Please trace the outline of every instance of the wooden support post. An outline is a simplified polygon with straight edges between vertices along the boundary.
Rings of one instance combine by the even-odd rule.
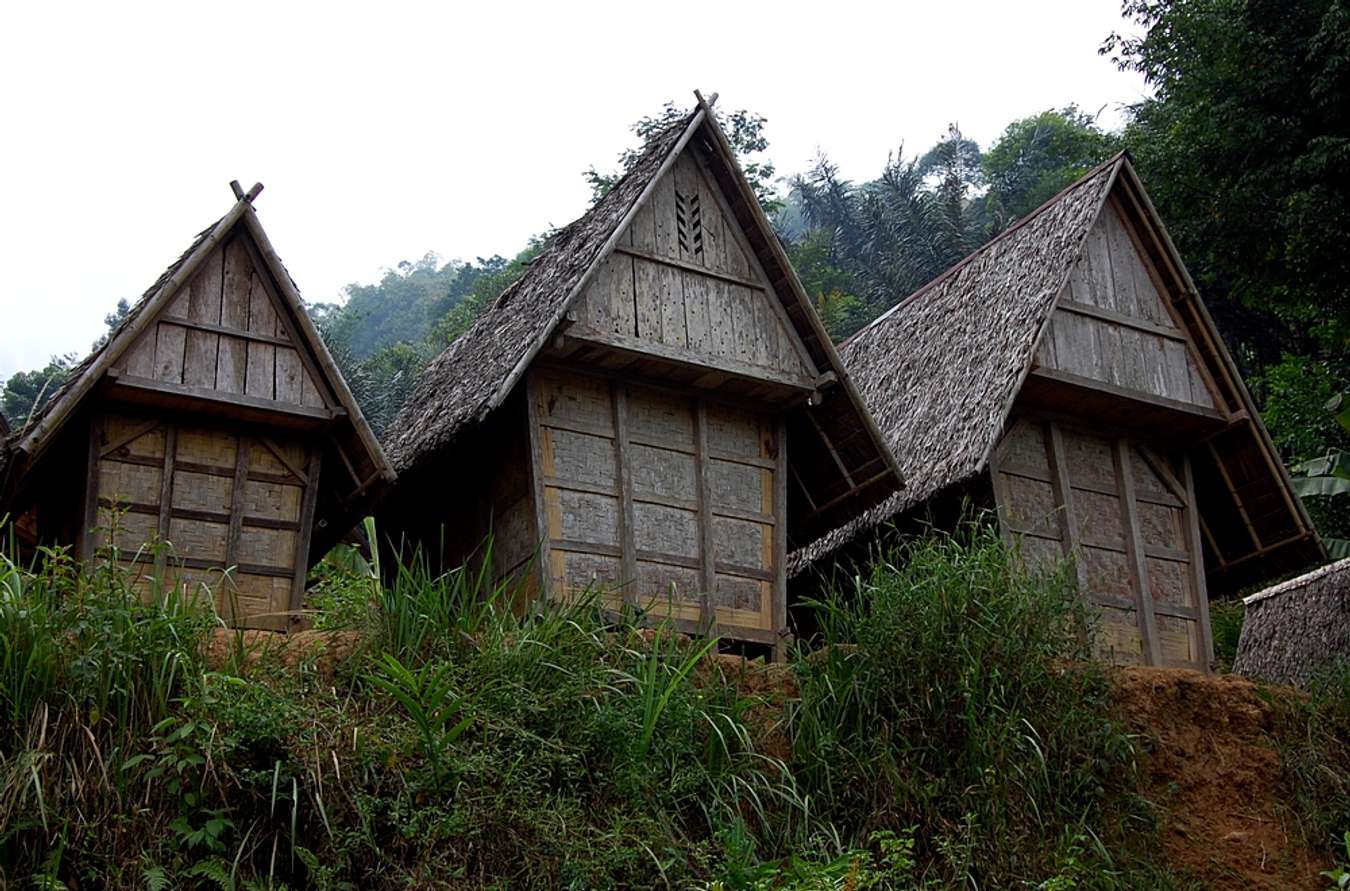
[[[177,431],[177,426],[169,422],[166,426],[158,523],[157,530],[159,538],[155,567],[155,572],[162,586],[165,578],[167,550],[166,544],[169,538],[173,496],[173,484]]]
[[[773,494],[775,580],[772,594],[773,600],[773,626],[777,633],[773,654],[774,662],[786,662],[789,637],[787,609],[786,570],[787,538],[786,504],[787,500],[788,439],[785,415],[779,415],[776,427],[776,442],[777,450]]]
[[[320,479],[322,450],[318,442],[310,442],[308,446],[309,454],[306,476],[307,480],[300,516],[295,558],[296,563],[290,596],[289,609],[292,615],[292,624],[299,622],[299,612],[302,608],[309,560],[309,553]],[[372,542],[372,547],[377,547],[378,543]]]
[[[528,429],[531,460],[530,465],[531,487],[534,508],[539,558],[539,600],[546,600],[550,597],[552,584],[552,558],[544,481],[545,471],[543,459],[543,431],[538,409],[538,384],[535,374],[526,374],[526,396]]]
[[[696,497],[701,564],[700,571],[701,590],[700,595],[700,624],[710,635],[715,624],[715,610],[712,604],[712,594],[716,590],[715,553],[716,544],[712,509],[713,505],[711,480],[709,472],[708,425],[706,403],[700,399],[695,402],[695,449]]]
[[[1078,515],[1075,506],[1067,456],[1062,430],[1058,423],[1048,421],[1045,425],[1052,482],[1058,507],[1062,546],[1066,558],[1073,561],[1078,589],[1081,596],[1087,600],[1089,593],[1089,581],[1079,538]]]
[[[1206,672],[1213,671],[1214,651],[1207,592],[1206,574],[1204,564],[1198,517],[1199,513],[1195,492],[1190,456],[1186,454],[1183,459],[1183,482],[1186,494],[1186,533],[1191,557],[1190,566],[1198,616],[1201,646]]]
[[[237,565],[239,543],[242,532],[242,523],[245,506],[245,493],[250,453],[250,438],[241,433],[237,438],[235,470],[233,479],[232,498],[229,516],[225,556],[225,564],[227,568]]]
[[[1215,447],[1212,440],[1207,440],[1206,445],[1213,460],[1233,500],[1256,549],[1260,551],[1264,545],[1256,531],[1248,513],[1224,464],[1221,456]]]
[[[1148,664],[1156,666],[1162,665],[1162,656],[1149,582],[1147,561],[1138,514],[1134,477],[1129,445],[1125,439],[1114,439],[1114,460],[1119,489],[1122,522],[1129,563],[1131,584],[1135,595],[1137,619]]]
[[[636,607],[638,602],[636,556],[635,511],[632,496],[632,472],[630,464],[630,450],[628,438],[628,419],[627,394],[625,386],[616,380],[611,380],[611,396],[615,437],[616,477],[621,508],[620,512],[621,580],[624,602]]]
[[[79,541],[79,558],[86,563],[90,563],[94,558],[97,537],[100,464],[100,437],[103,420],[102,416],[96,414],[90,421],[87,463],[86,486],[83,514],[83,527]]]

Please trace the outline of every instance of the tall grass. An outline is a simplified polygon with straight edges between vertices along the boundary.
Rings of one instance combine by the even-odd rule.
[[[821,630],[817,647],[797,653],[802,698],[789,712],[798,781],[823,814],[855,845],[877,829],[915,830],[918,853],[936,879],[958,886],[1007,887],[1034,876],[1053,876],[1068,840],[1083,837],[1104,870],[1112,868],[1102,837],[1118,843],[1130,834],[1112,804],[1128,797],[1134,772],[1134,748],[1124,727],[1114,717],[1108,676],[1089,659],[1087,617],[1064,572],[1053,575],[1029,573],[1007,550],[992,525],[976,519],[953,534],[916,539],[882,556],[869,573],[811,603]]]

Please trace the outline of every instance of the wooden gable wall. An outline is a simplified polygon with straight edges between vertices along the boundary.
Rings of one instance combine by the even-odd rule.
[[[817,372],[747,243],[719,188],[707,174],[692,147],[686,149],[640,209],[573,308],[574,323],[568,335],[696,364],[705,364],[750,376],[772,379],[786,378],[803,387],[813,381]]]
[[[1187,334],[1178,324],[1164,302],[1157,273],[1137,249],[1133,234],[1112,202],[1106,205],[1092,230],[1048,324],[1037,355],[1038,370],[1107,385],[1204,409],[1217,408],[1212,383],[1199,361]]]
[[[113,366],[119,379],[179,394],[204,397],[223,396],[258,407],[284,410],[295,407],[318,409],[335,406],[336,400],[321,379],[301,345],[301,338],[278,295],[249,235],[238,229],[230,240],[216,248],[149,327]]]

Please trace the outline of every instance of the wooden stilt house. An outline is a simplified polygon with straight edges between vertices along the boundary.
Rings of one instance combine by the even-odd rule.
[[[233,183],[237,201],[152,285],[106,342],[77,366],[43,409],[7,437],[0,453],[0,513],[20,519],[43,544],[71,546],[81,559],[110,550],[148,585],[204,584],[213,592],[223,613],[248,626],[284,628],[300,605],[307,568],[349,529],[393,477],[393,471],[302,305],[298,291],[267,238],[251,205],[261,186],[245,194]]]
[[[546,596],[565,598],[595,584],[614,609],[626,602],[690,631],[710,627],[737,639],[775,645],[785,633],[785,557],[790,547],[807,543],[891,495],[901,484],[898,469],[858,398],[708,105],[700,99],[697,109],[656,137],[625,177],[585,215],[559,232],[526,273],[428,368],[393,427],[388,449],[401,480],[380,511],[381,532],[451,565],[471,555],[492,531],[494,569],[499,578],[517,572]]]
[[[1121,155],[1094,171],[844,343],[840,354],[908,477],[907,490],[792,557],[795,570],[862,548],[863,534],[893,520],[899,526],[921,514],[947,515],[963,497],[996,507],[1003,530],[1033,562],[1075,558],[1080,588],[1102,615],[1101,647],[1123,662],[1207,667],[1212,657],[1207,591],[1227,591],[1304,568],[1326,557],[1240,377],[1127,156]]]

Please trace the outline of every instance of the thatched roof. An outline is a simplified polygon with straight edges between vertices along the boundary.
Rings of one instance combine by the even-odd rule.
[[[260,184],[244,195],[235,182],[236,202],[227,213],[197,235],[185,251],[168,266],[132,306],[124,319],[83,359],[68,372],[64,380],[40,409],[34,411],[21,427],[0,439],[0,515],[13,504],[24,478],[34,472],[44,454],[107,373],[188,282],[208,255],[238,230],[246,232],[256,246],[300,337],[296,347],[310,351],[341,406],[341,417],[330,434],[341,438],[352,460],[372,469],[385,483],[393,481],[394,472],[306,311],[296,284],[276,254],[251,204],[262,188]],[[317,554],[331,545],[360,514],[378,491],[378,486],[366,486],[363,497],[344,500],[340,510],[332,509],[324,530],[316,533],[312,540]]]
[[[1091,232],[1112,194],[1147,236],[1150,261],[1168,277],[1170,299],[1180,308],[1198,360],[1204,362],[1222,393],[1224,426],[1212,432],[1213,458],[1207,453],[1197,459],[1197,497],[1218,551],[1206,559],[1212,587],[1218,582],[1228,589],[1299,570],[1326,556],[1241,379],[1125,152],[1093,170],[993,240],[863,329],[839,348],[841,356],[907,478],[907,489],[792,555],[789,571],[795,574],[881,524],[915,511],[940,495],[975,479],[983,472],[1035,362],[1037,348]]]
[[[1319,670],[1340,661],[1350,660],[1350,559],[1345,559],[1259,592],[1245,599],[1246,614],[1234,667],[1235,672],[1279,683],[1304,684]]]
[[[700,99],[699,107],[657,135],[625,176],[584,215],[558,233],[515,285],[507,290],[426,369],[392,426],[386,446],[406,489],[420,489],[413,472],[431,469],[505,401],[627,227],[634,214],[687,146],[697,146],[754,256],[769,281],[770,297],[777,300],[818,373],[829,379],[818,393],[820,401],[796,427],[789,421],[792,442],[789,457],[797,490],[809,508],[789,511],[789,538],[808,542],[880,502],[902,485],[899,468],[863,403],[742,172],[708,105]]]
[[[659,133],[626,175],[584,215],[557,232],[520,278],[479,315],[469,330],[456,339],[426,368],[391,428],[385,446],[395,468],[402,474],[431,459],[504,401],[520,372],[558,322],[565,307],[588,272],[604,252],[607,243],[700,113],[697,109]]]
[[[858,519],[794,554],[790,571],[799,571],[862,533],[981,473],[1001,434],[1010,406],[1029,368],[1040,334],[1124,159],[1120,155],[1094,171],[841,344],[840,355],[907,478],[907,487]]]

